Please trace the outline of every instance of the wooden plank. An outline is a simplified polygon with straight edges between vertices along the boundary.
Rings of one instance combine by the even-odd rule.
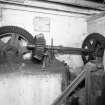
[[[76,78],[77,79],[74,79],[72,83],[68,86],[60,96],[56,99],[52,105],[61,105],[62,103],[65,99],[67,97],[70,95],[81,82],[82,81],[85,79],[85,72],[87,71],[83,70]]]
[[[91,91],[91,83],[90,78],[91,74],[90,76],[91,72],[91,71],[95,71],[96,69],[96,64],[92,63],[88,62],[90,63],[88,63],[84,66],[83,70],[73,81],[64,91],[54,102],[52,105],[61,105],[65,99],[66,98],[70,95],[81,82],[85,79],[87,80],[85,80],[86,82],[86,105],[92,105],[91,102],[91,95],[90,97]]]
[[[86,105],[91,105],[91,78],[90,80],[91,76],[91,71],[89,70],[87,70],[86,73],[85,85],[86,93]],[[90,68],[91,70],[91,67]]]

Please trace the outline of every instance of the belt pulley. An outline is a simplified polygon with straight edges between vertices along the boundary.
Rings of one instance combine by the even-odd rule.
[[[90,52],[84,52],[86,51],[83,52],[82,53],[82,58],[84,62],[85,63],[86,63],[91,60],[95,60],[97,57],[101,57],[102,58],[104,53],[105,43],[105,37],[100,34],[96,33],[94,33],[89,35],[85,38],[85,39],[82,45],[82,48],[87,50],[87,51],[90,50]]]

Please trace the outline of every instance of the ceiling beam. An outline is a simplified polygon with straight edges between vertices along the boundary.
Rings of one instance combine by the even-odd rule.
[[[61,4],[59,4],[51,2],[43,2],[47,0],[42,0],[44,1],[40,0],[0,0],[0,3],[7,4],[12,4],[19,5],[28,6],[36,8],[40,8],[49,10],[60,11],[71,13],[73,13],[87,15],[95,14],[101,12],[98,10],[94,10],[83,8],[85,9],[72,6],[69,6]]]
[[[105,10],[105,6],[104,3],[99,3],[85,0],[46,0],[49,1],[57,3],[60,3],[68,5],[80,6],[90,8],[96,9]]]

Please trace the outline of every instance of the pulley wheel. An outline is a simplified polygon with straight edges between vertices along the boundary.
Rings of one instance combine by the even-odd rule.
[[[22,28],[14,26],[3,26],[5,27],[1,27],[0,30],[0,53],[1,51],[0,55],[2,56],[1,52],[2,54],[2,52],[5,53],[6,57],[9,56],[9,58],[14,59],[14,55],[16,57],[20,57],[21,55],[21,59],[23,59],[23,55],[27,53],[28,51],[29,53],[29,51],[26,46],[27,46],[28,43],[32,43],[33,42],[33,38],[31,34]]]
[[[104,45],[105,41],[105,37],[98,33],[93,33],[89,35],[85,38],[85,39],[82,45],[82,48],[91,51],[89,52],[84,52],[82,53],[82,57],[84,64],[85,64],[91,60],[94,60],[98,57],[96,56],[103,57],[104,49],[104,47],[105,43]]]

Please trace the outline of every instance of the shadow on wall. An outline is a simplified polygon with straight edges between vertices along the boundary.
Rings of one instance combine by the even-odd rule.
[[[77,55],[63,54],[64,55],[57,54],[56,56],[56,60],[57,59],[61,61],[63,61],[68,64],[70,69],[69,68],[70,71],[75,73],[78,74],[81,70],[81,69],[83,66],[83,62],[81,56],[82,55]]]

